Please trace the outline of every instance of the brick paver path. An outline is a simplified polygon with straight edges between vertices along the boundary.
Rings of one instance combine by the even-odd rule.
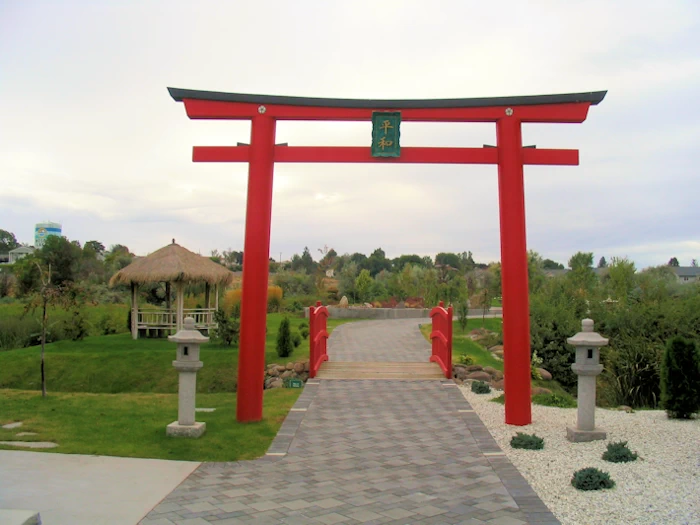
[[[396,362],[428,362],[431,352],[430,343],[420,334],[419,324],[430,324],[430,319],[406,319],[404,320],[374,321],[358,321],[339,326],[332,332],[328,342],[328,349],[329,359],[333,361]]]
[[[140,525],[229,525],[241,523],[332,524],[398,524],[421,523],[514,525],[559,523],[505,456],[453,381],[310,380],[290,413],[265,457],[251,461],[203,464],[143,520]],[[398,356],[407,361],[427,359],[429,348],[416,327],[421,320],[355,322],[337,327],[330,336],[329,349],[330,360],[387,360]]]

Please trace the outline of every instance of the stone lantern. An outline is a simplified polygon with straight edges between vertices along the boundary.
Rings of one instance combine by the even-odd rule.
[[[166,435],[198,438],[206,431],[206,424],[202,422],[195,422],[196,373],[204,365],[199,359],[200,344],[209,342],[209,338],[202,335],[195,327],[195,323],[193,317],[186,317],[184,321],[183,329],[179,331],[174,335],[168,337],[169,341],[177,343],[177,358],[172,364],[179,373],[179,395],[178,420],[168,425],[166,429]]]
[[[596,383],[596,378],[602,371],[604,366],[600,364],[600,348],[608,344],[608,339],[602,337],[597,333],[593,331],[594,323],[592,319],[583,319],[582,324],[582,331],[567,339],[568,343],[576,348],[576,357],[571,369],[578,375],[578,397],[577,401],[578,407],[576,428],[567,427],[567,438],[573,442],[585,442],[606,439],[606,431],[595,427]]]

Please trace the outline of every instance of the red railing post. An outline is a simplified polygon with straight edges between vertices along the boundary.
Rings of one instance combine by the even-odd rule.
[[[314,378],[322,362],[328,361],[327,350],[327,341],[328,337],[327,326],[328,311],[326,307],[322,305],[320,301],[317,301],[316,307],[309,307],[310,321],[310,354],[309,377]]]
[[[315,321],[316,317],[315,312],[315,307],[310,305],[309,310],[309,338],[310,362],[309,371],[310,377],[315,377],[315,372],[313,369],[313,365],[316,361],[316,347],[314,343],[316,331],[315,326]]]
[[[451,305],[447,310],[444,307],[444,302],[440,301],[439,305],[431,310],[430,315],[432,322],[432,330],[430,335],[432,346],[432,354],[429,361],[438,363],[448,379],[452,378],[452,309]]]
[[[446,316],[447,329],[446,359],[445,361],[447,369],[449,372],[448,378],[451,378],[452,374],[452,352],[453,330],[453,307],[454,306],[450,305],[447,310],[447,318]]]

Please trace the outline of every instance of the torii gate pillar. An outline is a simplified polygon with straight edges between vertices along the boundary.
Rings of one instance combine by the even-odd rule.
[[[266,324],[269,265],[269,255],[273,181],[275,132],[276,124],[274,119],[261,115],[252,118],[248,186],[246,213],[246,231],[244,248],[242,301],[239,352],[239,368],[237,392],[246,402],[237,402],[237,421],[259,421],[262,417],[262,393],[264,386]]]

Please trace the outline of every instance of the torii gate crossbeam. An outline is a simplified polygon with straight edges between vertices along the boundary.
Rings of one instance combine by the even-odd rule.
[[[586,119],[589,107],[602,101],[607,92],[511,97],[429,100],[370,100],[306,98],[199,91],[168,88],[173,99],[183,103],[190,119],[251,120],[251,140],[249,146],[193,147],[193,162],[248,162],[249,168],[244,254],[237,412],[237,421],[259,421],[262,417],[263,379],[273,175],[275,162],[354,162],[457,164],[498,164],[498,175],[502,273],[505,407],[507,424],[524,425],[531,423],[530,386],[530,335],[523,165],[578,165],[578,150],[532,149],[522,147],[521,123],[581,123]],[[374,111],[400,112],[402,121],[431,122],[495,122],[497,131],[497,148],[448,148],[416,147],[402,148],[400,158],[371,157],[371,147],[294,147],[275,145],[275,129],[277,120],[371,121]]]

